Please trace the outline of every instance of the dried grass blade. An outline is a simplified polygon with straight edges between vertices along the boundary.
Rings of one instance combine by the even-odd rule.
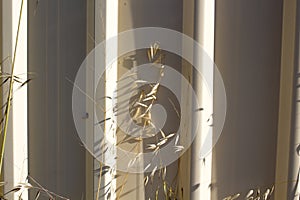
[[[246,198],[250,198],[253,194],[255,192],[252,190],[251,190],[247,193]]]
[[[41,190],[39,190],[36,195],[34,199],[34,200],[38,200],[39,197],[41,192],[39,191]]]
[[[153,181],[153,180],[155,173],[157,169],[157,166],[155,166],[150,175],[151,179],[152,183]]]
[[[235,195],[231,198],[231,200],[235,200],[241,195],[239,193]]]
[[[144,169],[145,172],[151,165],[151,163],[149,163]]]
[[[147,175],[144,179],[144,186],[146,186],[148,184],[149,178]]]

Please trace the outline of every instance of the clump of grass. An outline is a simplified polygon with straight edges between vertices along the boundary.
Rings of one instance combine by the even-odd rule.
[[[159,98],[158,93],[161,85],[160,82],[164,75],[164,68],[163,59],[164,57],[158,43],[153,43],[147,51],[148,62],[155,64],[155,66],[159,68],[159,75],[156,82],[148,85],[150,89],[147,91],[138,85],[148,83],[143,80],[135,80],[132,82],[135,86],[126,85],[126,87],[117,89],[118,96],[122,95],[122,90],[128,90],[128,87],[136,93],[133,100],[131,101],[129,111],[133,121],[143,127],[143,134],[150,134],[149,137],[155,137],[155,141],[149,144],[141,135],[137,135],[133,138],[126,137],[117,143],[120,144],[131,141],[133,145],[132,151],[137,150],[139,153],[132,159],[128,163],[128,168],[134,165],[142,154],[140,147],[142,145],[146,146],[145,150],[152,152],[154,156],[158,156],[160,149],[172,139],[175,138],[174,151],[179,152],[185,148],[179,144],[179,136],[172,132],[170,133],[166,133],[160,128],[158,134],[152,132],[157,129],[156,128],[152,121],[151,110],[153,106]],[[150,162],[144,169],[145,171],[152,167],[152,172],[144,177],[143,188],[150,184],[153,186],[154,177],[161,179],[161,185],[158,185],[155,191],[154,199],[158,199],[160,191],[162,191],[166,200],[177,199],[177,194],[176,190],[173,186],[178,184],[171,184],[166,180],[167,172],[167,167],[158,165],[153,167]],[[128,178],[129,173],[125,173],[124,175],[117,175],[114,177],[123,177],[121,185],[116,191],[109,191],[108,195],[112,192],[116,192],[116,198],[117,200],[121,199],[124,188]],[[96,200],[98,200],[100,196],[101,181],[101,177],[103,173],[103,165],[101,162],[99,170],[99,175],[98,188],[96,196]],[[122,106],[117,107],[117,104],[114,108],[114,113],[116,116],[124,111],[122,110]],[[180,114],[175,105],[169,97],[168,99],[175,110],[178,117],[180,118]],[[128,78],[132,78],[138,73],[133,73],[116,82],[120,82]],[[105,123],[106,119],[100,122]],[[112,117],[106,116],[110,119]],[[104,187],[110,187],[108,185]]]
[[[52,192],[48,190],[39,184],[33,177],[29,176],[28,176],[25,182],[21,183],[18,184],[7,192],[4,192],[6,193],[0,195],[0,200],[7,200],[7,196],[12,193],[16,193],[18,197],[18,199],[22,200],[23,193],[26,191],[30,190],[35,191],[35,193],[34,200],[38,200],[41,196],[42,194],[47,196],[49,199],[50,200],[70,200],[67,198]],[[2,186],[6,185],[6,182],[0,182],[0,186]],[[29,180],[33,182],[33,184],[29,183]]]
[[[255,190],[252,189],[248,191],[248,192],[244,198],[242,199],[247,200],[269,200],[271,197],[274,191],[274,186],[273,186],[269,188],[268,188],[263,192],[262,193],[260,188],[259,188]],[[225,197],[223,200],[238,200],[236,199],[241,198],[241,194],[239,193],[237,193],[237,194]]]

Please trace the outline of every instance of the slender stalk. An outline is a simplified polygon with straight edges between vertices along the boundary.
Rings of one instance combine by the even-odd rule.
[[[123,179],[122,185],[120,190],[117,196],[117,200],[120,200],[121,196],[122,193],[126,182],[128,178],[129,173],[127,172],[124,178]]]
[[[5,112],[5,120],[3,134],[3,141],[1,150],[0,165],[0,175],[2,174],[2,170],[3,160],[5,148],[6,138],[8,126],[8,123],[10,111],[11,102],[13,90],[13,84],[14,80],[13,77],[15,64],[17,48],[19,36],[21,20],[22,15],[23,5],[24,0],[21,1],[21,6],[19,16],[18,26],[17,31],[15,45],[13,59],[11,69],[11,77],[9,87],[9,92],[7,98],[7,104]]]
[[[103,165],[100,161],[100,171],[98,183],[97,193],[96,196],[96,200],[99,200],[100,193],[101,181],[102,173]]]

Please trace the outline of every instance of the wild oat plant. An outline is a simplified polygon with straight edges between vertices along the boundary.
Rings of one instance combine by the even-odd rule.
[[[152,131],[156,128],[152,120],[151,114],[151,110],[158,98],[158,91],[160,88],[160,82],[164,75],[164,66],[163,61],[164,57],[158,43],[153,43],[147,51],[148,61],[159,67],[159,74],[156,83],[150,84],[149,88],[137,87],[142,83],[146,82],[143,80],[137,80],[133,81],[134,87],[136,89],[134,99],[130,100],[129,111],[133,121],[138,125],[143,127],[143,132],[151,137],[155,137],[154,142],[148,143],[146,139],[141,136],[131,137],[126,136],[117,143],[118,146],[129,141],[133,145],[132,151],[136,151],[139,152],[136,157],[129,161],[128,168],[129,168],[137,162],[143,151],[140,147],[142,146],[146,146],[144,150],[152,152],[154,156],[158,156],[161,148],[171,139],[175,137],[174,151],[177,152],[184,150],[184,147],[179,144],[179,136],[172,132],[170,133],[165,133],[161,128],[158,135]],[[171,184],[166,179],[167,171],[167,167],[161,166],[153,166],[153,171],[144,177],[144,183],[143,187],[145,187],[149,184],[153,184],[154,178],[161,180],[162,184],[157,186],[154,196],[155,200],[159,199],[159,192],[162,191],[165,197],[165,200],[177,199],[177,184],[175,179]],[[100,163],[98,184],[96,196],[97,200],[101,197],[100,191],[101,185],[101,176],[105,175],[108,171],[115,178],[123,178],[121,182],[121,186],[114,191],[110,191],[110,184],[102,188],[103,189],[107,188],[108,193],[106,197],[110,197],[112,192],[116,193],[116,198],[117,200],[121,199],[124,188],[128,178],[129,173],[128,172],[122,175],[121,173],[113,175],[116,172],[109,167]],[[169,100],[178,116],[180,115],[174,103],[169,97]],[[123,111],[116,106],[115,105],[114,111],[116,116]],[[145,171],[150,168],[151,164],[149,164],[145,167]],[[103,123],[107,120],[111,120],[110,117],[100,122]],[[130,74],[130,76],[137,75],[135,74]],[[103,144],[101,144],[102,148]]]

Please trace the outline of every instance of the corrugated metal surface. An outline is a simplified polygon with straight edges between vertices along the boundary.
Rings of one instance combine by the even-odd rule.
[[[72,114],[72,85],[66,79],[74,80],[77,71],[86,54],[86,1],[82,0],[47,0],[43,1],[29,1],[28,20],[29,18],[28,35],[28,70],[35,73],[36,77],[29,87],[29,96],[28,113],[29,119],[29,173],[43,186],[52,191],[72,199],[80,199],[85,196],[85,151],[76,135],[76,130],[74,126]]]

